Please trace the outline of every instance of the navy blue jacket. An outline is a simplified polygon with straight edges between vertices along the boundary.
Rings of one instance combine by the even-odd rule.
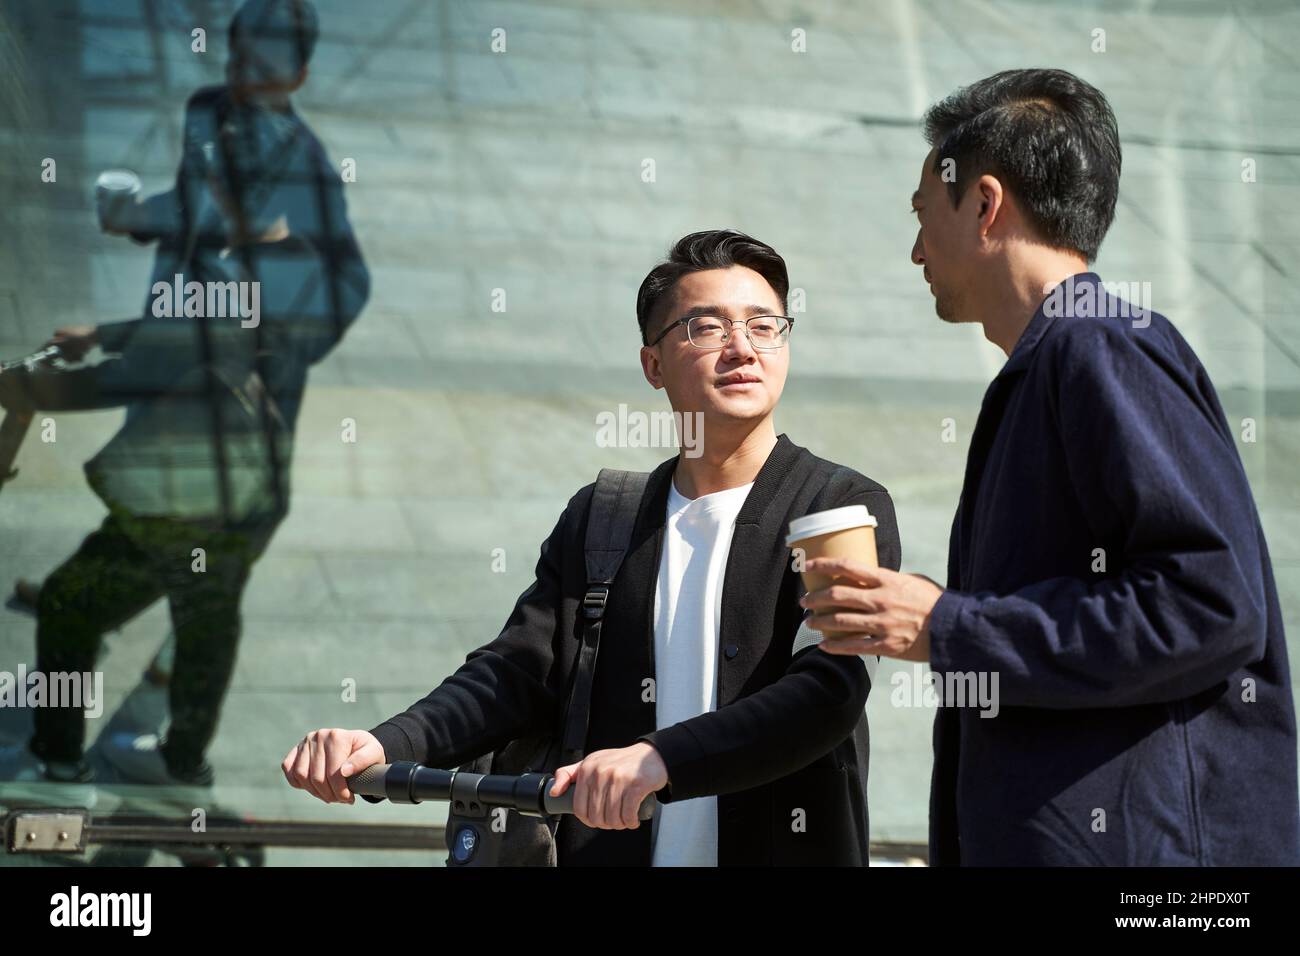
[[[964,485],[951,536],[948,588],[931,615],[931,663],[939,689],[956,690],[958,674],[997,674],[998,713],[958,705],[955,693],[936,712],[929,854],[934,865],[1235,865],[1300,863],[1296,728],[1281,614],[1264,536],[1234,439],[1207,373],[1181,335],[1159,314],[1129,319],[1092,272],[1071,277],[1083,313],[1095,294],[1094,314],[1056,316],[1041,306],[985,396],[971,443]]]

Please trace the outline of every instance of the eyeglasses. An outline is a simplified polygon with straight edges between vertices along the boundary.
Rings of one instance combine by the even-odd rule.
[[[684,318],[669,324],[649,346],[657,345],[667,334],[680,325],[685,325],[689,341],[694,347],[706,350],[716,350],[725,347],[731,337],[736,323],[743,324],[747,338],[753,347],[760,350],[779,350],[786,345],[794,321],[791,317],[774,315],[754,316],[744,320],[729,320],[721,317],[704,315]]]

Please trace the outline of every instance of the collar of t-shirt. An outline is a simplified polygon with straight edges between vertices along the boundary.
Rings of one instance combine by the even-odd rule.
[[[694,498],[687,498],[678,491],[675,477],[671,480],[666,514],[670,518],[687,511],[692,515],[696,514],[716,516],[718,512],[733,512],[732,517],[738,514],[749,492],[753,487],[753,482]]]

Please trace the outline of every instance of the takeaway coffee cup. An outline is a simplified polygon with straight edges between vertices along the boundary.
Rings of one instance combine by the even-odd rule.
[[[875,532],[877,521],[864,505],[853,505],[810,514],[790,521],[786,544],[792,549],[802,549],[805,559],[825,557],[848,557],[873,567],[878,566]],[[824,575],[802,571],[802,577],[806,588],[809,592],[829,587],[834,580]]]
[[[117,169],[102,172],[95,183],[96,211],[102,229],[121,232],[127,231],[132,227],[131,215],[141,189],[141,181],[136,174],[128,170]]]

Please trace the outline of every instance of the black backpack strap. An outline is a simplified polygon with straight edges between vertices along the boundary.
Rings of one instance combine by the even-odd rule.
[[[589,720],[590,700],[603,616],[610,588],[628,549],[642,497],[650,474],[601,468],[591,500],[585,544],[587,587],[583,602],[584,630],[582,643],[577,658],[565,720],[560,758],[562,766],[582,760]]]

